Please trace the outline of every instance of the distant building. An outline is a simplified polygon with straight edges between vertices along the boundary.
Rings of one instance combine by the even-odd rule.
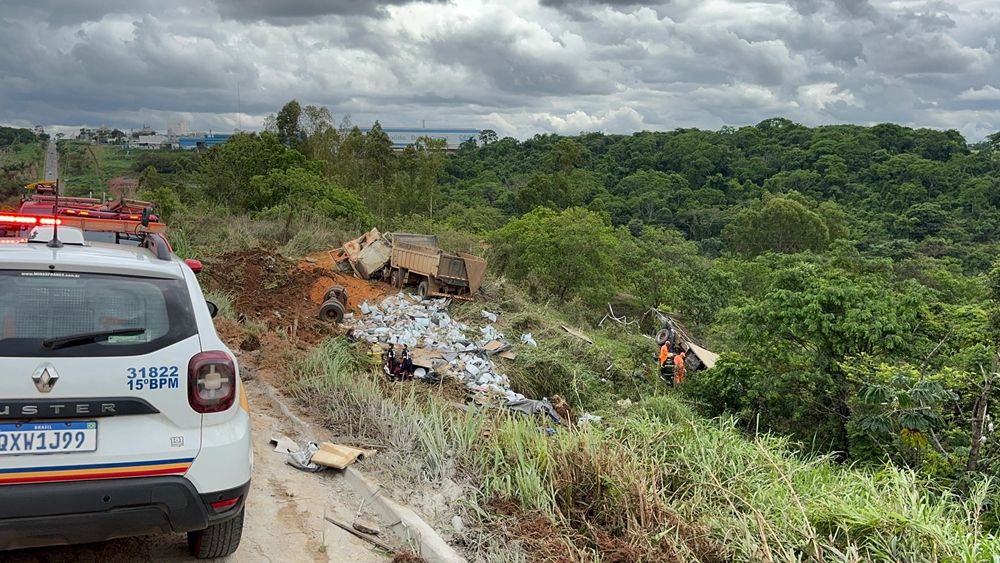
[[[139,135],[137,141],[132,143],[132,147],[143,149],[151,149],[170,148],[170,142],[167,136],[154,134],[152,135]]]
[[[462,143],[478,137],[480,130],[476,129],[450,129],[398,128],[382,128],[392,141],[393,149],[400,150],[415,143],[421,137],[429,137],[433,139],[442,139],[446,141],[446,150],[457,150]],[[371,128],[361,128],[361,131],[367,133]]]
[[[180,149],[191,150],[195,149],[208,148],[225,142],[231,138],[233,134],[208,133],[210,134],[199,134],[179,137],[177,143]]]
[[[186,123],[182,121],[174,123],[168,128],[167,133],[168,136],[175,137],[187,136],[191,134],[190,130]]]

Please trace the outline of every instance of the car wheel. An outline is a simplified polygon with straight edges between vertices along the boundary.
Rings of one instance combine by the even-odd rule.
[[[240,544],[242,533],[245,508],[240,510],[239,514],[235,517],[226,521],[215,524],[205,529],[188,533],[188,544],[191,555],[199,559],[204,559],[225,557],[234,553]]]

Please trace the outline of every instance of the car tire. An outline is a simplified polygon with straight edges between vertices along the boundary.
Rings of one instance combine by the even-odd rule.
[[[237,516],[226,521],[215,524],[205,529],[188,533],[188,545],[190,552],[195,558],[202,559],[219,558],[229,556],[237,550],[241,540],[244,518],[244,506]]]
[[[332,299],[323,303],[319,312],[319,318],[324,321],[338,323],[342,322],[346,313],[344,305],[338,299]]]

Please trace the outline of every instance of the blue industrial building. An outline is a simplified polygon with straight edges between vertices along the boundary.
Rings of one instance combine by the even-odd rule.
[[[182,136],[178,138],[178,146],[182,149],[187,150],[207,148],[223,143],[230,139],[233,134],[223,134],[218,133],[214,134],[206,134]]]

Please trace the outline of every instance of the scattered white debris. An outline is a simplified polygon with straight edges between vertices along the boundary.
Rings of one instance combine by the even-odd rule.
[[[592,423],[599,424],[602,420],[602,416],[594,415],[590,413],[585,413],[577,419],[577,426],[586,426]]]
[[[433,360],[433,372],[441,376],[451,375],[463,382],[472,392],[495,393],[510,401],[523,400],[524,396],[511,390],[509,378],[498,370],[488,355],[510,348],[505,336],[490,325],[480,328],[478,336],[471,336],[477,332],[464,324],[451,319],[447,311],[450,300],[441,298],[418,301],[405,293],[388,296],[379,304],[362,303],[361,310],[364,316],[344,321],[352,330],[355,337],[366,342],[409,346],[416,354],[419,349],[435,353],[443,358]],[[483,317],[495,323],[497,315],[483,310]],[[415,371],[415,377],[430,377],[426,370],[422,376]],[[537,345],[528,333],[529,345]]]
[[[529,345],[535,347],[538,345],[531,334],[532,333],[524,333],[521,337],[521,342]]]
[[[490,321],[491,323],[495,323],[497,321],[498,317],[497,315],[493,313],[486,310],[482,310],[482,316],[486,319]]]

